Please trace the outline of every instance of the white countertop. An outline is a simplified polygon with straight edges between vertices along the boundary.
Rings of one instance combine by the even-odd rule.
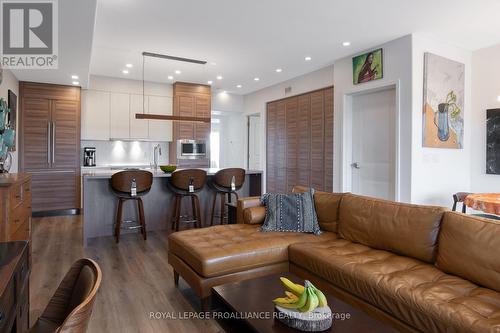
[[[112,175],[125,169],[112,169],[109,167],[87,167],[81,169],[82,177],[89,179],[110,179]],[[140,168],[143,170],[151,172],[155,178],[160,178],[171,177],[171,173],[165,173],[159,169],[155,170],[148,168]],[[222,170],[219,168],[200,168],[206,171],[208,176],[214,175],[217,171]],[[246,174],[262,174],[263,171],[259,170],[246,170]],[[182,170],[181,168],[177,170]]]

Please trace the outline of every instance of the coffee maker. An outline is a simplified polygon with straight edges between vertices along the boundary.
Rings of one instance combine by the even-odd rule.
[[[96,165],[96,148],[94,147],[85,147],[84,150],[84,157],[83,155],[84,162],[84,166],[87,167],[95,167]]]

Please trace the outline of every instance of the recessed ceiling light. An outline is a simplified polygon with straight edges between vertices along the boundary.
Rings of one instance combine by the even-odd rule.
[[[181,74],[181,71],[179,70],[175,70],[175,74]]]
[[[305,59],[305,61],[310,61],[313,59],[309,56],[307,56],[303,59]]]
[[[242,88],[242,86],[243,85],[239,84],[235,87],[240,88]]]
[[[80,78],[76,75],[72,75],[71,77],[73,80],[77,80]]]
[[[217,78],[218,80],[222,80],[224,78],[220,75],[218,75]]]
[[[352,45],[351,44],[351,42],[347,41],[346,41],[341,44],[345,47]]]
[[[208,84],[210,85],[214,82],[211,80],[207,81]]]
[[[122,70],[122,73],[125,74],[129,74],[129,71],[127,70]]]
[[[282,71],[282,69],[281,68],[277,68],[275,71],[278,73],[281,73]]]
[[[79,81],[73,81],[72,84],[75,85],[79,85],[80,84]]]
[[[169,80],[173,80],[174,78],[174,77],[170,75],[167,77]]]
[[[227,94],[227,91],[224,90],[219,93],[223,94]]]
[[[132,68],[133,66],[134,65],[129,63],[127,64],[126,65],[127,68]]]
[[[259,81],[261,79],[257,77],[256,78],[255,76],[254,81]]]

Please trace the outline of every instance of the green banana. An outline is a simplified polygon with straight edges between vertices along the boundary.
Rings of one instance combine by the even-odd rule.
[[[311,284],[315,294],[317,297],[319,302],[318,306],[321,307],[325,307],[328,305],[326,297],[322,292],[313,285]]]
[[[304,312],[310,312],[314,310],[318,305],[319,301],[318,298],[315,293],[313,288],[309,287],[306,287],[306,291],[304,292],[308,294],[308,295],[306,304],[302,307],[298,309],[299,311]]]

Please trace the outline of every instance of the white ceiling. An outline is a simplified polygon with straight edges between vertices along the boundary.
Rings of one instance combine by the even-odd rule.
[[[251,0],[98,0],[94,39],[89,28],[94,22],[92,11],[95,0],[59,0],[63,14],[60,47],[61,70],[20,74],[16,72],[18,78],[34,77],[37,81],[69,83],[71,74],[78,71],[83,87],[87,85],[88,74],[142,80],[142,52],[147,51],[209,61],[207,65],[197,65],[147,58],[145,76],[148,81],[168,82],[167,75],[174,75],[176,80],[204,83],[212,79],[216,89],[245,94],[332,64],[334,60],[411,33],[422,33],[434,38],[472,50],[500,43],[500,0],[422,0],[418,1],[400,0]],[[135,65],[127,76],[121,73],[127,63]],[[351,41],[351,46],[343,48],[342,41]],[[92,54],[89,68],[90,42],[92,40]],[[311,56],[313,61],[305,62],[304,56]],[[283,68],[283,73],[276,73],[275,68]],[[183,74],[175,75],[175,69],[181,70]],[[223,75],[223,80],[217,80],[216,75]],[[261,81],[255,82],[253,77],[259,77]],[[236,88],[237,83],[244,86],[240,89]]]

